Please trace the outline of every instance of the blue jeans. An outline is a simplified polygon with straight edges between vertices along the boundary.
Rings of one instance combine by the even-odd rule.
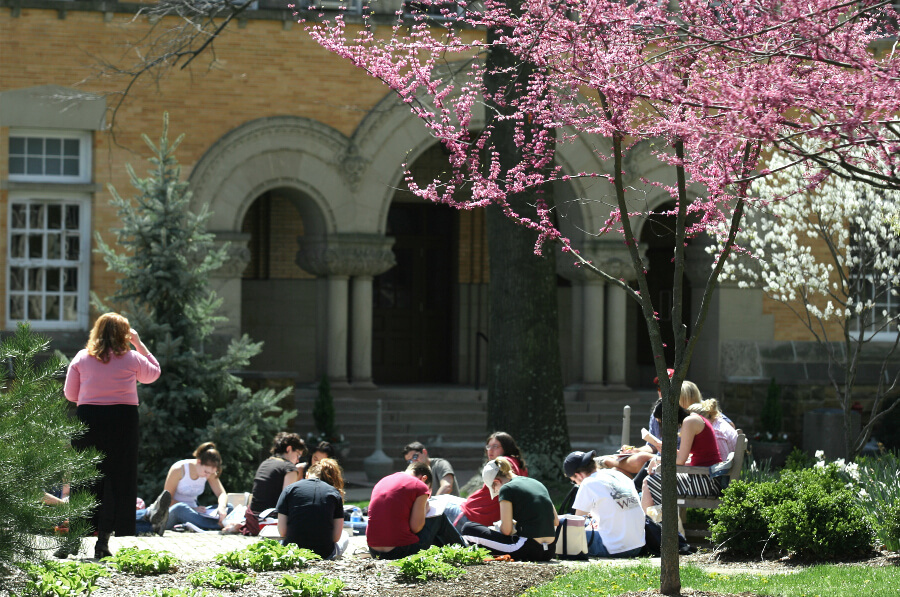
[[[395,560],[417,553],[421,550],[427,549],[434,545],[440,547],[453,544],[464,545],[463,540],[446,516],[426,517],[425,526],[417,535],[419,542],[411,545],[395,547],[389,552],[378,552],[369,550],[373,558]]]
[[[190,522],[205,530],[220,530],[221,528],[218,523],[218,519],[213,519],[202,515],[186,504],[180,502],[171,506],[169,510],[169,518],[166,526],[166,530],[172,530],[175,525]],[[147,509],[136,510],[136,534],[142,534],[153,533],[152,525],[149,521],[144,519]],[[228,504],[227,511],[229,514],[233,509],[232,504]]]
[[[444,515],[457,531],[461,531],[463,525],[469,520],[462,511],[461,505],[452,503],[447,503],[444,509]]]
[[[147,512],[147,508],[143,509],[136,510],[136,534],[148,534],[153,533],[152,525],[148,520],[143,519]]]
[[[202,515],[196,511],[190,506],[182,502],[178,502],[170,507],[168,521],[166,527],[167,531],[173,529],[175,525],[190,522],[202,529],[207,530],[222,530],[218,518],[212,518]],[[228,504],[226,513],[230,513],[233,509],[232,505]]]
[[[643,548],[640,547],[613,554],[610,554],[602,541],[598,532],[594,531],[588,531],[588,543],[589,555],[592,557],[617,558],[629,558],[638,556]]]

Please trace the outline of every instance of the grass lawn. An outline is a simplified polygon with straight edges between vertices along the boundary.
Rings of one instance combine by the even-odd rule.
[[[731,593],[749,592],[758,595],[786,597],[895,597],[900,594],[900,567],[893,566],[879,567],[828,565],[819,565],[788,574],[725,574],[705,571],[693,566],[681,566],[681,580],[683,588]],[[640,591],[659,587],[659,568],[648,564],[627,567],[593,566],[562,576],[543,586],[530,588],[524,595],[528,597],[568,597],[573,596],[614,597],[630,591]]]

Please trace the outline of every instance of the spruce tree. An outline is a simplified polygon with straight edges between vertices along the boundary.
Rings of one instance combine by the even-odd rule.
[[[196,214],[190,207],[191,193],[174,154],[184,135],[171,143],[168,138],[168,118],[165,114],[162,135],[158,144],[143,136],[151,152],[149,177],[140,179],[129,164],[127,170],[136,193],[131,200],[123,199],[111,185],[112,203],[117,209],[122,228],[114,229],[116,247],[110,246],[97,234],[98,251],[104,256],[109,270],[119,273],[116,292],[106,300],[126,316],[159,361],[163,372],[157,383],[139,387],[141,439],[139,470],[139,493],[151,497],[161,490],[166,472],[173,461],[188,457],[199,442],[215,441],[224,461],[223,483],[227,489],[249,491],[260,453],[274,434],[282,429],[291,413],[283,413],[278,403],[291,389],[276,393],[270,389],[253,393],[231,372],[246,367],[250,359],[261,351],[261,343],[253,343],[246,335],[227,344],[214,338],[215,325],[225,319],[216,313],[222,302],[209,287],[209,276],[225,262],[227,245],[216,248],[213,235],[205,229],[211,213],[203,205]],[[95,297],[95,304],[102,312],[110,309]]]
[[[6,335],[0,343],[0,473],[0,575],[9,567],[40,559],[62,544],[77,552],[80,538],[90,531],[85,521],[94,505],[93,498],[85,491],[76,491],[98,475],[95,465],[100,455],[95,451],[76,452],[71,446],[71,440],[84,432],[84,427],[77,419],[68,415],[68,403],[63,396],[59,379],[66,365],[57,354],[48,355],[49,340],[34,333],[23,322],[14,334]],[[43,504],[43,492],[67,482],[74,489],[68,502],[52,507]],[[54,536],[54,527],[67,520],[72,521],[67,534]]]

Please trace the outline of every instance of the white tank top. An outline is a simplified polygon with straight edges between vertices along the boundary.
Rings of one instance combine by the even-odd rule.
[[[173,499],[174,502],[182,502],[192,506],[198,506],[197,498],[204,492],[207,481],[203,476],[196,479],[191,479],[190,468],[190,464],[196,461],[192,459],[186,459],[175,463],[183,465],[184,472],[183,476],[178,482]]]

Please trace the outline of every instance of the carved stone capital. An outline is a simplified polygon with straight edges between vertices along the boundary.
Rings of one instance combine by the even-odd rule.
[[[213,278],[240,278],[250,261],[251,257],[250,250],[247,245],[248,245],[250,238],[249,234],[225,231],[215,232],[215,248],[219,248],[228,242],[227,256],[225,261],[221,267],[209,275]]]
[[[385,272],[396,264],[396,258],[391,248],[394,242],[394,238],[371,234],[343,234],[324,237],[297,237],[300,247],[295,262],[303,269],[318,276],[344,275],[349,276],[374,276]]]
[[[354,190],[358,188],[363,172],[369,165],[369,161],[360,154],[357,145],[351,142],[337,158],[337,166],[349,187]]]

